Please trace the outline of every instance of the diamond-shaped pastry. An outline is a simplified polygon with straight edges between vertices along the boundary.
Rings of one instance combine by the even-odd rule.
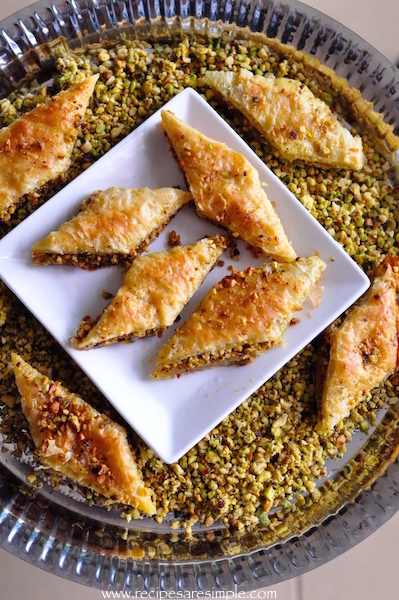
[[[8,221],[10,216],[26,194],[36,191],[65,172],[69,166],[72,152],[78,135],[80,123],[84,116],[99,75],[94,75],[70,89],[58,93],[47,103],[41,104],[0,131],[0,220]]]
[[[370,288],[359,302],[346,317],[340,327],[328,334],[329,358],[321,399],[318,428],[321,433],[329,433],[364,399],[365,395],[397,370],[398,362],[398,342],[399,318],[397,297],[398,267],[386,260],[379,268]]]
[[[42,464],[79,484],[121,503],[133,506],[146,513],[155,514],[155,505],[150,491],[145,485],[133,454],[128,442],[125,429],[104,414],[100,413],[80,397],[38,371],[20,357],[15,352],[12,356],[12,366],[20,395],[22,408],[28,422],[37,453]]]
[[[224,144],[207,137],[175,116],[172,112],[163,110],[161,114],[165,132],[192,194],[198,215],[231,231],[245,241],[279,261],[290,261],[295,259],[296,255],[286,236],[281,222],[259,179],[259,174],[246,158],[239,153],[229,148]]]
[[[122,285],[113,299],[98,318],[94,322],[84,319],[79,330],[71,342],[74,347],[82,350],[123,341],[129,341],[151,335],[161,335],[166,328],[173,324],[184,307],[201,284],[227,245],[226,238],[218,237],[206,238],[187,246],[178,246],[169,250],[138,257],[124,276]]]
[[[362,142],[359,136],[354,137],[332,112],[329,106],[322,100],[316,97],[306,85],[299,81],[285,77],[267,77],[255,75],[244,69],[239,72],[209,71],[205,73],[205,81],[237,109],[242,112],[269,142],[273,146],[278,149],[281,157],[289,161],[303,161],[311,164],[346,169],[361,169],[363,165],[363,155]]]
[[[163,347],[158,355],[156,370],[152,373],[152,378],[169,378],[187,372],[195,371],[214,366],[236,364],[246,364],[275,345],[283,343],[283,335],[292,318],[295,311],[300,310],[310,290],[318,281],[326,265],[318,256],[307,258],[300,258],[291,263],[272,263],[256,269],[251,267],[244,271],[227,276],[208,293],[187,321],[181,326]]]
[[[62,224],[57,231],[52,232],[42,240],[33,245],[32,250],[33,261],[37,264],[45,265],[52,264],[75,265],[85,269],[93,269],[113,264],[130,264],[136,256],[147,249],[149,243],[161,233],[170,220],[192,197],[190,193],[175,188],[141,189],[111,187],[104,191],[97,191],[84,202],[79,212],[69,221]]]

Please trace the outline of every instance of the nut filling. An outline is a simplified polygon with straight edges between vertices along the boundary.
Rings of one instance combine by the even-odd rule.
[[[76,266],[86,270],[94,270],[101,267],[116,265],[123,266],[127,269],[136,257],[147,250],[150,243],[159,236],[168,224],[170,219],[154,230],[147,237],[136,249],[128,254],[121,254],[115,253],[111,255],[92,254],[88,253],[72,254],[67,254],[47,253],[36,251],[32,251],[32,257],[35,264],[45,266],[52,264]]]
[[[147,330],[130,335],[125,335],[106,340],[102,343],[97,343],[95,347],[101,347],[112,344],[116,342],[133,342],[137,339],[148,337],[155,337],[153,336],[161,337],[167,328],[155,328],[157,329]],[[82,340],[84,340],[88,333],[100,319],[101,315],[96,319],[92,319],[88,316],[83,319],[79,329],[76,334],[71,340],[71,345],[79,349],[79,345]],[[89,349],[91,346],[86,348]]]
[[[263,353],[267,350],[272,347],[270,343],[263,343],[248,345],[237,346],[228,350],[223,350],[201,354],[173,364],[164,366],[157,374],[155,378],[161,374],[166,377],[170,377],[174,375],[179,375],[186,372],[201,370],[215,366],[220,366],[234,364],[243,365],[251,363],[255,357]]]

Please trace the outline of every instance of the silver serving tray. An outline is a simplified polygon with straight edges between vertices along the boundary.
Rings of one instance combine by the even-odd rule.
[[[48,486],[35,493],[24,482],[31,467],[8,454],[0,454],[0,545],[28,562],[67,579],[104,590],[163,591],[228,591],[241,592],[272,585],[308,571],[341,554],[375,531],[399,509],[399,462],[395,460],[398,448],[399,409],[392,405],[381,416],[382,421],[361,450],[352,449],[352,458],[345,457],[345,464],[337,464],[331,478],[343,482],[338,491],[324,484],[325,490],[319,502],[309,506],[277,541],[262,530],[240,536],[228,534],[219,526],[197,528],[191,541],[186,541],[182,533],[176,532],[173,537],[168,523],[158,525],[149,519],[128,524],[116,514],[97,507],[88,507],[79,495],[71,494],[68,486],[56,493]],[[374,108],[399,134],[399,71],[373,47],[338,22],[294,0],[211,1],[138,0],[72,0],[58,1],[42,0],[0,22],[0,98],[6,95],[28,75],[45,80],[53,63],[53,49],[61,35],[72,49],[126,35],[146,40],[152,35],[162,39],[179,29],[215,35],[226,35],[225,24],[231,25],[229,36],[237,28],[260,32],[303,50],[333,69],[374,104]],[[365,457],[375,457],[369,466]]]

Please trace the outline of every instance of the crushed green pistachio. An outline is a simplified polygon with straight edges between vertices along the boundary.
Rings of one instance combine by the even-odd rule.
[[[390,165],[380,152],[370,134],[362,133],[365,161],[363,169],[358,171],[328,169],[284,162],[277,153],[241,115],[218,99],[205,85],[204,74],[207,69],[234,70],[244,67],[259,75],[272,74],[297,78],[331,106],[332,110],[341,110],[334,93],[304,71],[302,64],[280,56],[265,45],[246,40],[189,38],[184,36],[165,44],[128,41],[107,44],[104,48],[94,46],[79,54],[66,53],[57,59],[53,87],[41,87],[34,80],[0,101],[0,128],[55,94],[96,72],[100,75],[66,174],[40,194],[31,195],[12,217],[10,225],[15,226],[63,186],[79,174],[180,91],[188,87],[196,89],[243,138],[329,233],[363,269],[368,270],[388,254],[399,254],[399,230],[398,188],[392,186],[388,176]],[[316,479],[326,475],[325,461],[342,453],[356,428],[366,431],[375,421],[378,408],[397,397],[397,388],[389,381],[375,390],[353,411],[340,432],[334,432],[326,439],[315,434],[316,410],[314,375],[318,350],[311,343],[174,465],[164,464],[130,429],[131,442],[146,484],[154,490],[158,509],[155,518],[160,523],[170,512],[176,516],[170,527],[177,529],[183,525],[188,531],[196,521],[210,525],[217,519],[240,530],[256,526],[285,527],[279,520],[287,512],[305,504],[306,494],[317,496]],[[36,368],[55,378],[117,421],[122,420],[75,364],[4,285],[0,283],[1,319],[0,372],[0,430],[4,451],[10,443],[21,452],[33,452],[34,446],[21,410],[15,383],[8,367],[11,351],[17,351]],[[101,503],[113,509],[116,505],[88,492],[87,503]],[[124,507],[123,515],[127,521],[140,516],[137,510]],[[36,482],[39,472],[27,476],[31,483]],[[0,226],[0,234],[4,235],[10,227]],[[269,511],[278,506],[276,516]]]

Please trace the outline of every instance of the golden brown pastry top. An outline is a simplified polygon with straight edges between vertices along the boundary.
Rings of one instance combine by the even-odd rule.
[[[71,254],[87,253],[97,255],[116,254],[128,254],[139,247],[153,231],[165,223],[186,203],[192,198],[190,193],[174,188],[142,189],[111,187],[104,191],[95,192],[82,206],[81,211],[69,221],[62,224],[57,231],[51,232],[47,237],[33,245],[32,249],[33,255],[42,253]]]
[[[349,130],[339,122],[326,103],[315,97],[308,87],[299,81],[283,77],[276,78],[270,77],[256,76],[244,69],[238,73],[217,71],[208,71],[205,75],[206,82],[245,115],[248,119],[267,139],[272,145],[278,149],[282,157],[290,161],[299,160],[318,165],[348,169],[360,169],[363,165],[363,155],[362,142],[359,136],[353,137]]]
[[[105,496],[121,503],[131,505],[149,514],[155,514],[155,509],[150,490],[146,488],[128,443],[125,429],[105,415],[100,413],[78,396],[70,392],[58,382],[53,381],[33,368],[18,355],[14,353],[12,357],[12,365],[21,399],[22,409],[27,419],[38,454],[43,465]],[[67,417],[64,422],[60,417]]]
[[[112,343],[125,336],[133,336],[142,337],[154,330],[167,328],[172,325],[181,311],[201,284],[227,245],[227,240],[221,237],[205,238],[187,246],[178,246],[170,250],[138,257],[125,275],[121,287],[114,298],[106,308],[96,323],[83,340],[73,338],[72,345],[79,349],[88,349],[96,346]]]
[[[386,263],[374,280],[371,287],[359,303],[344,320],[340,328],[330,334],[330,356],[321,401],[318,428],[321,433],[328,433],[334,429],[364,397],[366,393],[374,388],[397,369],[398,337],[398,309],[396,293],[395,277],[390,264]]]
[[[282,342],[281,336],[292,317],[293,312],[301,309],[310,289],[318,280],[326,265],[320,258],[315,256],[308,258],[299,258],[294,263],[267,265],[256,269],[251,267],[245,271],[234,273],[221,281],[208,293],[186,323],[182,325],[160,351],[154,376],[166,365],[208,352],[228,351],[243,344],[255,344],[269,342],[274,345]]]
[[[61,92],[52,98],[49,103],[40,105],[7,127],[0,129],[0,220],[8,220],[15,207],[24,195],[34,191],[65,172],[69,166],[71,154],[78,134],[80,121],[84,115],[99,75],[94,75],[70,89]]]
[[[253,246],[260,248],[266,253],[277,260],[290,261],[295,259],[296,255],[287,238],[280,220],[261,184],[258,173],[242,155],[229,148],[224,144],[208,138],[176,117],[172,112],[163,110],[161,114],[164,129],[187,181],[195,203],[199,216],[211,220],[237,234],[244,240]]]

